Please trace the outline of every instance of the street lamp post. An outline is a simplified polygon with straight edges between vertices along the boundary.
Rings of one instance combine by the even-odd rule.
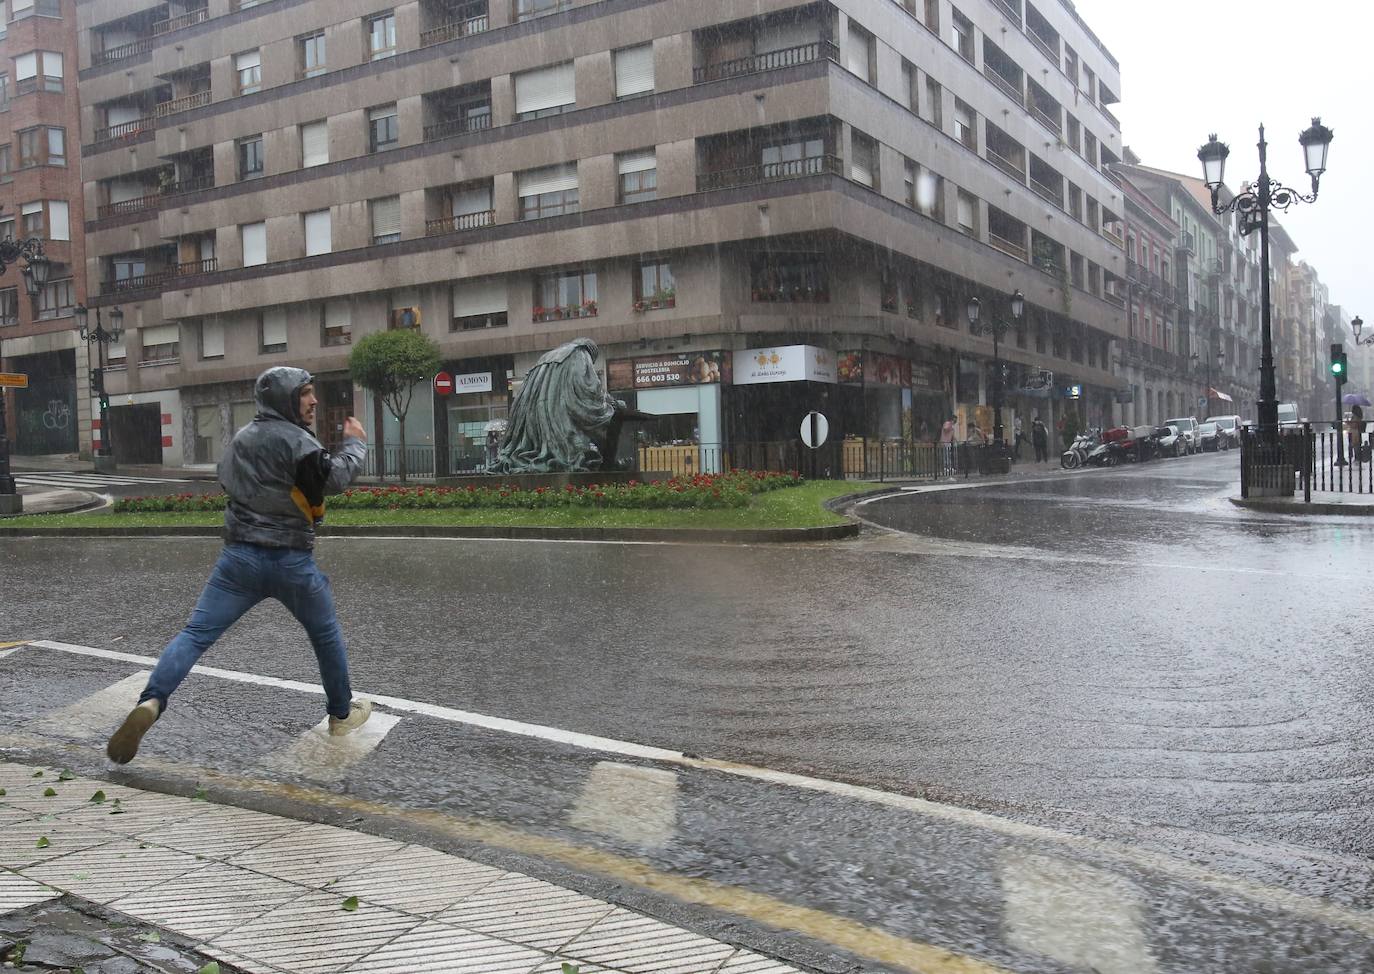
[[[26,293],[30,296],[37,296],[47,284],[50,271],[50,261],[43,252],[42,243],[39,238],[34,237],[21,241],[16,241],[11,238],[0,239],[0,276],[10,266],[22,258],[26,262],[21,272]],[[7,429],[6,400],[4,391],[0,388],[0,514],[16,514],[22,512],[22,500],[11,472],[10,461],[10,446]]]
[[[1259,128],[1259,149],[1260,171],[1258,183],[1222,206],[1219,202],[1219,192],[1224,180],[1224,170],[1229,148],[1213,134],[1197,153],[1204,170],[1204,183],[1211,192],[1213,212],[1218,216],[1233,210],[1240,214],[1239,231],[1243,237],[1259,230],[1261,243],[1262,354],[1260,372],[1260,397],[1257,403],[1257,413],[1261,436],[1270,446],[1278,444],[1277,396],[1272,344],[1269,253],[1269,221],[1271,210],[1285,211],[1298,202],[1314,202],[1317,198],[1319,179],[1326,168],[1329,146],[1333,138],[1332,130],[1322,125],[1319,118],[1313,118],[1311,126],[1300,134],[1299,141],[1303,148],[1306,170],[1311,179],[1312,193],[1305,195],[1270,178],[1267,168],[1267,145],[1262,124]]]
[[[110,311],[111,328],[105,329],[100,309],[96,309],[96,324],[94,330],[88,326],[89,310],[83,305],[77,305],[74,311],[78,326],[81,340],[97,346],[97,367],[90,371],[90,391],[98,397],[101,429],[100,448],[95,451],[95,467],[98,472],[111,472],[114,468],[108,413],[108,397],[104,384],[107,346],[120,340],[123,334],[123,311],[117,306]]]
[[[1352,320],[1351,325],[1354,337],[1354,342],[1357,346],[1364,345],[1374,345],[1374,333],[1365,338],[1361,338],[1361,332],[1364,324],[1361,318],[1357,316]]]
[[[1213,390],[1211,380],[1211,373],[1212,355],[1200,356],[1195,352],[1191,359],[1196,363],[1200,359],[1204,362],[1205,374],[1204,399],[1210,404],[1211,395],[1210,394]],[[1224,359],[1224,352],[1219,347],[1214,355],[1219,375],[1221,371]],[[1210,409],[1209,405],[1205,408]]]
[[[980,325],[981,315],[981,301],[976,295],[970,298],[967,307],[967,315],[972,333],[989,330],[993,339],[994,363],[994,440],[999,446],[999,456],[1006,456],[1006,447],[1002,417],[1003,394],[1005,381],[1000,355],[1000,340],[1005,331],[1014,326],[1021,320],[1024,308],[1024,297],[1018,288],[1009,297],[1011,320],[991,320]]]

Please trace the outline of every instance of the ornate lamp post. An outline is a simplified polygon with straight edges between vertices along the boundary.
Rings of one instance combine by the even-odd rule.
[[[25,263],[22,272],[26,294],[36,297],[48,283],[51,263],[43,252],[41,240],[36,237],[17,242],[10,238],[0,240],[0,276],[11,265],[23,257]],[[22,511],[22,501],[10,470],[10,446],[7,431],[6,404],[4,392],[0,389],[0,514],[16,514]]]
[[[95,467],[98,472],[108,472],[114,469],[108,414],[108,397],[104,385],[104,375],[106,368],[106,349],[109,344],[119,342],[123,334],[123,311],[117,306],[110,311],[111,328],[105,330],[99,307],[96,311],[96,324],[93,330],[88,325],[88,309],[83,305],[77,305],[74,311],[79,328],[81,340],[98,346],[98,365],[90,373],[91,392],[98,397],[101,428],[101,447],[95,453]]]
[[[1195,353],[1190,357],[1195,364],[1200,360],[1204,362],[1205,372],[1204,398],[1210,403],[1212,389],[1211,374],[1212,355],[1202,356]],[[1218,348],[1215,353],[1215,361],[1220,375],[1224,360],[1224,353],[1222,349]]]
[[[1300,134],[1299,141],[1303,149],[1306,169],[1311,179],[1312,193],[1305,195],[1270,178],[1267,169],[1267,145],[1262,124],[1259,128],[1260,173],[1258,183],[1226,204],[1219,204],[1219,190],[1224,180],[1224,170],[1229,148],[1212,133],[1208,143],[1199,149],[1198,157],[1203,166],[1205,186],[1211,191],[1213,212],[1218,215],[1234,210],[1240,215],[1239,230],[1244,237],[1258,229],[1261,241],[1262,353],[1260,371],[1260,397],[1256,405],[1261,437],[1270,445],[1278,444],[1277,397],[1272,345],[1269,254],[1269,220],[1271,210],[1285,210],[1298,202],[1315,202],[1318,191],[1319,178],[1326,169],[1329,146],[1333,138],[1332,130],[1322,125],[1319,118],[1313,118],[1311,126]]]
[[[1352,320],[1351,325],[1354,337],[1354,341],[1357,346],[1362,345],[1374,345],[1374,333],[1365,338],[1361,338],[1361,332],[1364,324],[1361,318],[1357,316]]]
[[[1003,393],[1005,381],[1000,355],[1000,341],[1003,334],[1020,322],[1024,309],[1024,297],[1018,288],[1009,297],[1011,319],[999,321],[993,320],[981,324],[981,300],[976,296],[969,299],[966,311],[971,331],[975,334],[990,332],[993,338],[994,352],[994,440],[999,446],[999,456],[1005,456],[1006,448],[1002,418]]]

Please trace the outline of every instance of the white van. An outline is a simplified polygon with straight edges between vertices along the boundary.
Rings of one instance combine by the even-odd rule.
[[[1187,444],[1186,452],[1191,454],[1199,451],[1201,447],[1197,420],[1193,417],[1167,418],[1162,425],[1177,427],[1180,433],[1184,437]]]
[[[1242,425],[1242,421],[1239,415],[1208,416],[1203,422],[1210,423],[1215,423],[1218,429],[1218,435],[1226,440],[1229,446],[1239,446]]]
[[[1299,421],[1296,403],[1288,402],[1280,402],[1277,406],[1277,418],[1280,426],[1289,425],[1298,425]]]

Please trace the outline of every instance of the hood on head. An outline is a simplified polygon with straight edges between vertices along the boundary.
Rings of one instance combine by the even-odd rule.
[[[255,399],[259,414],[266,414],[298,424],[302,423],[297,409],[299,389],[312,381],[311,373],[299,368],[280,366],[271,368],[260,375],[255,383]]]

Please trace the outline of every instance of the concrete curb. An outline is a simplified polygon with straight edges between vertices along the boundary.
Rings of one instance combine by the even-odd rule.
[[[1374,503],[1366,504],[1327,503],[1321,502],[1304,503],[1296,500],[1290,501],[1262,498],[1251,498],[1229,497],[1230,502],[1235,506],[1260,512],[1302,516],[1325,515],[1348,516],[1374,516]]]

